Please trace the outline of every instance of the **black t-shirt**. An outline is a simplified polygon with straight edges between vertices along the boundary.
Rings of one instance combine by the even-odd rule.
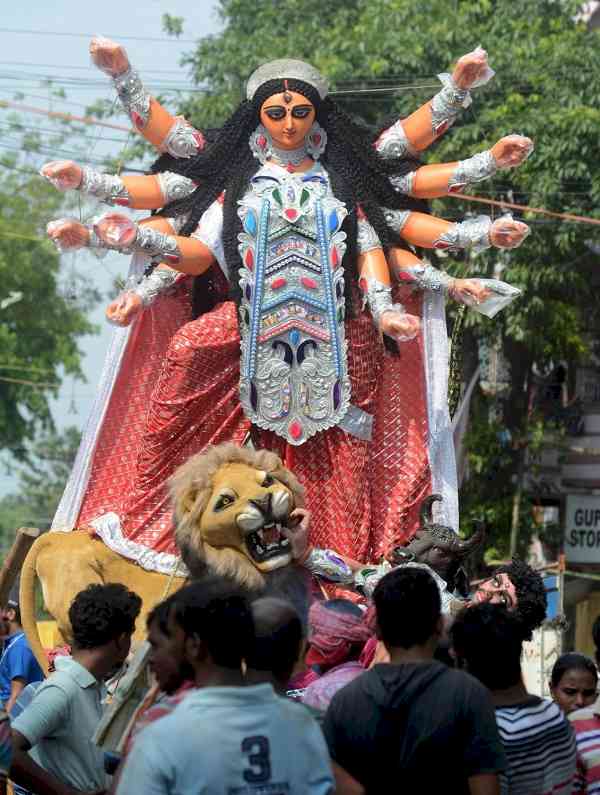
[[[323,728],[332,758],[363,785],[369,793],[393,792],[450,793],[457,795],[468,792],[468,779],[475,775],[501,772],[507,765],[496,725],[495,714],[488,691],[475,679],[464,672],[452,670],[437,661],[397,665],[377,665],[335,694],[327,712]]]

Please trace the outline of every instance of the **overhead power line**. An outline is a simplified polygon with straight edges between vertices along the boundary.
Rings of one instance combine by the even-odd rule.
[[[94,38],[99,34],[61,31],[44,31],[25,29],[20,29],[0,28],[0,33],[21,34],[31,35],[52,36],[80,37],[90,39]],[[167,43],[184,44],[197,44],[197,40],[191,39],[167,38],[150,37],[130,36],[124,35],[120,34],[106,34],[107,38],[113,38],[116,40],[128,40]]]

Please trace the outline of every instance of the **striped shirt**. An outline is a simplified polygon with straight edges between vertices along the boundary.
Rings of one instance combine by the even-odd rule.
[[[525,701],[517,705],[496,707],[496,720],[508,763],[507,769],[501,776],[501,795],[570,795],[574,785],[576,762],[575,737],[569,722],[557,705],[551,700],[531,696]]]
[[[569,718],[575,731],[577,752],[577,774],[574,792],[589,793],[600,793],[600,706],[598,702],[591,707],[580,709],[570,713]]]

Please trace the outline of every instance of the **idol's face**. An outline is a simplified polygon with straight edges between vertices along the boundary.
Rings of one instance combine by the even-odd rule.
[[[494,604],[502,604],[510,610],[515,610],[517,606],[517,598],[516,589],[507,573],[498,573],[487,580],[483,581],[475,593],[472,601],[476,603],[481,603],[486,602]]]
[[[260,111],[260,121],[269,133],[276,147],[286,150],[291,150],[299,148],[312,127],[316,114],[315,107],[305,96],[293,91],[285,91],[285,92],[271,96],[262,105]]]

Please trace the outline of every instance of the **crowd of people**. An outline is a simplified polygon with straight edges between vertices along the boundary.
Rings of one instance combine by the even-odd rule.
[[[119,679],[128,658],[142,600],[122,584],[91,585],[76,596],[68,612],[72,628],[71,653],[53,657],[51,673],[45,680],[20,628],[18,606],[14,601],[3,610],[4,651],[0,660],[0,684],[6,714],[0,722],[0,766],[17,795],[133,794],[260,793],[381,793],[394,788],[475,795],[555,795],[600,791],[600,711],[596,705],[598,671],[594,661],[578,653],[563,654],[554,665],[549,684],[552,700],[527,693],[521,672],[522,646],[539,620],[530,610],[520,613],[504,596],[497,576],[451,620],[442,613],[439,588],[426,568],[400,566],[379,580],[367,611],[345,598],[313,602],[306,623],[289,601],[271,596],[251,600],[230,582],[211,574],[179,590],[155,606],[147,618],[149,665],[155,681],[127,729],[119,759],[94,744],[94,734],[110,699],[107,681]],[[594,630],[600,641],[600,620]]]

